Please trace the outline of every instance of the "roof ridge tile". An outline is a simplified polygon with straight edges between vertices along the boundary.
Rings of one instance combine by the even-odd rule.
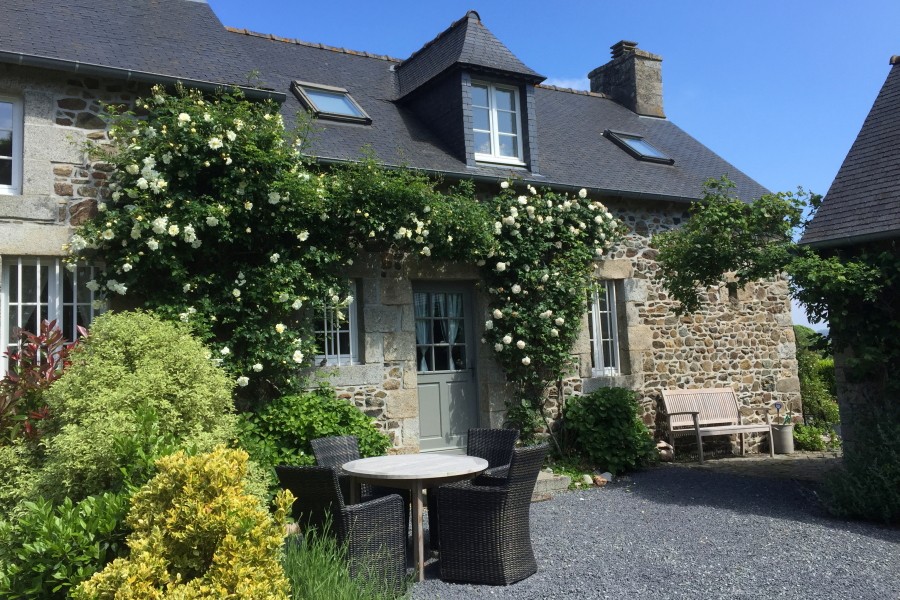
[[[388,55],[376,54],[365,51],[360,51],[338,47],[331,46],[321,43],[304,41],[296,38],[290,38],[264,33],[253,31],[248,29],[225,26],[225,28],[228,32],[247,36],[260,38],[283,43],[288,43],[345,54],[370,58],[400,63],[402,60]]]

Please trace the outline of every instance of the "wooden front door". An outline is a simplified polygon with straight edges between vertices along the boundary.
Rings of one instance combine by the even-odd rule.
[[[420,450],[429,451],[465,448],[467,431],[478,423],[471,287],[464,284],[420,283],[413,287],[416,336],[416,353],[420,430]]]

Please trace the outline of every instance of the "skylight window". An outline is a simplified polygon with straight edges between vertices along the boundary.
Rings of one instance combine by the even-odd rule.
[[[350,95],[346,89],[342,88],[298,81],[293,81],[292,90],[299,100],[318,118],[369,124],[372,120]]]
[[[641,136],[607,130],[603,134],[638,159],[643,161],[654,162],[665,164],[674,164],[674,160],[662,152]]]

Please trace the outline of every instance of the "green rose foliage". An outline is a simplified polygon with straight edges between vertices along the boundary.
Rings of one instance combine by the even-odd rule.
[[[768,194],[751,203],[745,203],[733,195],[735,184],[724,177],[718,180],[710,179],[704,184],[704,198],[691,206],[691,217],[681,229],[656,235],[652,243],[659,251],[660,276],[670,294],[680,302],[679,313],[696,312],[702,303],[699,289],[720,284],[726,273],[734,272],[741,283],[775,275],[784,269],[795,249],[791,234],[800,223],[806,194],[801,190],[796,193]]]
[[[235,418],[231,396],[232,383],[225,372],[208,358],[209,352],[182,324],[162,321],[154,315],[139,311],[101,314],[93,323],[89,334],[71,355],[72,364],[45,395],[52,416],[44,440],[44,451],[36,475],[38,492],[56,500],[68,496],[77,499],[109,489],[119,489],[129,483],[141,484],[139,472],[149,472],[147,462],[179,445],[203,451],[233,438]]]
[[[333,390],[324,388],[274,399],[258,412],[241,414],[238,437],[241,445],[256,463],[272,472],[271,484],[275,485],[274,468],[278,464],[297,465],[314,465],[315,461],[310,443],[313,439],[332,436],[352,435],[357,437],[361,457],[382,456],[390,445],[390,439],[375,427],[373,420],[347,401],[337,398]]]
[[[316,351],[311,317],[326,305],[348,305],[346,269],[363,248],[386,249],[461,260],[489,252],[492,244],[484,208],[462,192],[438,193],[430,179],[405,169],[385,170],[371,160],[346,168],[315,171],[301,157],[302,137],[285,131],[276,103],[245,101],[237,91],[208,98],[193,90],[171,95],[156,87],[151,98],[138,101],[142,118],[127,114],[113,117],[110,130],[112,149],[95,145],[93,152],[113,165],[108,200],[99,204],[100,214],[81,228],[71,242],[72,260],[97,254],[105,260],[106,271],[91,285],[103,295],[132,297],[161,315],[189,323],[213,347],[250,402],[301,388],[296,371]]]
[[[539,192],[530,186],[520,195],[508,184],[490,204],[493,214],[493,225],[498,244],[495,254],[484,263],[482,273],[488,290],[490,319],[485,323],[484,341],[494,349],[496,358],[515,387],[515,405],[510,415],[526,415],[522,407],[540,410],[546,386],[569,373],[572,367],[571,349],[581,330],[595,260],[622,237],[622,226],[600,202],[588,199],[584,189],[575,197],[550,191]]]
[[[206,599],[287,600],[288,583],[280,562],[286,513],[293,500],[289,492],[279,494],[274,516],[256,498],[246,493],[247,456],[245,452],[220,447],[206,454],[190,457],[181,451],[158,460],[158,474],[134,495],[127,520],[132,531],[127,538],[129,557],[117,559],[76,589],[71,597],[85,600],[120,599]]]

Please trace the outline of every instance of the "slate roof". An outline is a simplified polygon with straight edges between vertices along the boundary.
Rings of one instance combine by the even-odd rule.
[[[524,64],[482,24],[479,14],[475,11],[468,11],[463,18],[453,23],[450,27],[398,65],[397,72],[399,76],[400,96],[406,96],[421,86],[454,66],[463,66],[492,73],[510,75],[516,78],[536,83],[546,79]]]
[[[231,33],[242,40],[246,52],[257,57],[265,86],[285,90],[294,79],[346,88],[373,120],[369,126],[319,120],[307,153],[326,160],[352,160],[362,158],[364,146],[370,148],[380,160],[389,165],[403,165],[456,176],[499,180],[511,175],[536,184],[575,188],[585,187],[610,194],[653,199],[688,200],[700,198],[705,179],[727,175],[736,182],[738,196],[748,201],[767,193],[766,189],[666,119],[641,117],[604,96],[546,86],[537,86],[535,103],[541,168],[539,173],[490,166],[468,167],[463,159],[450,152],[442,141],[396,100],[400,94],[395,70],[400,60],[335,49],[323,49],[318,45],[302,42],[276,41],[265,35],[230,28]],[[641,135],[676,161],[672,166],[639,161],[601,134],[607,129]],[[304,106],[290,94],[281,110],[289,127]]]
[[[472,178],[496,181],[511,176],[539,185],[576,189],[583,187],[614,196],[683,201],[699,198],[706,178],[727,175],[737,183],[737,192],[744,201],[757,198],[768,191],[667,120],[639,116],[602,95],[538,85],[534,96],[540,172],[497,166],[470,167],[398,99],[403,95],[403,78],[408,77],[407,91],[459,64],[536,81],[541,77],[523,64],[484,27],[476,13],[471,12],[406,61],[222,27],[206,3],[189,0],[70,0],[66,3],[50,0],[4,0],[4,18],[0,23],[0,61],[13,62],[17,52],[62,60],[92,64],[205,81],[242,84],[250,71],[258,70],[261,85],[287,96],[280,109],[289,127],[304,108],[288,90],[293,79],[346,88],[372,119],[371,125],[318,120],[306,152],[326,162],[361,159],[367,147],[385,164],[412,167],[457,178]],[[676,161],[672,166],[638,161],[601,134],[607,129],[641,135]],[[94,31],[104,35],[71,35],[73,31]]]
[[[896,56],[891,59],[892,67],[858,135],[839,170],[818,211],[807,228],[801,242],[814,245],[839,245],[900,236],[900,57]]]
[[[14,55],[80,63],[79,69],[87,65],[130,71],[134,74],[157,75],[201,82],[224,83],[248,86],[248,76],[252,70],[208,4],[204,1],[188,0],[66,0],[3,0],[0,10],[0,49],[6,62]]]

